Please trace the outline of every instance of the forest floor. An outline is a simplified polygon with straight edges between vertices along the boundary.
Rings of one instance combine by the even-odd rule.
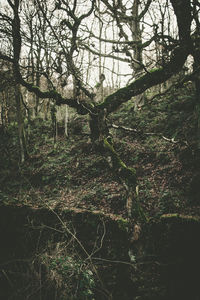
[[[91,144],[89,137],[88,119],[84,117],[78,117],[74,113],[69,125],[69,138],[64,137],[64,129],[59,125],[57,142],[54,142],[50,123],[37,119],[33,121],[28,138],[30,158],[21,166],[18,162],[18,150],[17,129],[15,125],[10,125],[6,132],[1,132],[0,159],[0,198],[3,203],[20,206],[27,205],[35,207],[70,208],[86,209],[92,211],[98,210],[107,214],[114,214],[119,216],[126,217],[126,192],[123,186],[110,169],[104,156],[99,153]],[[200,156],[195,149],[196,141],[196,117],[194,101],[194,93],[189,83],[181,89],[172,90],[167,94],[160,96],[148,101],[146,105],[135,113],[132,100],[126,104],[118,111],[109,117],[108,123],[135,129],[131,131],[121,128],[110,128],[115,148],[124,162],[130,167],[136,168],[140,204],[148,218],[156,217],[166,213],[181,213],[193,215],[200,215]]]
[[[199,295],[199,248],[200,184],[200,153],[196,150],[197,128],[194,91],[189,83],[182,88],[172,90],[168,93],[148,101],[139,111],[135,112],[132,101],[128,102],[119,110],[110,116],[108,122],[115,149],[128,167],[135,167],[137,175],[138,197],[141,210],[149,222],[143,222],[134,215],[132,220],[127,219],[126,200],[126,189],[110,168],[105,153],[101,153],[90,141],[87,116],[79,117],[73,111],[69,125],[69,137],[65,137],[63,125],[59,123],[57,142],[54,141],[51,124],[38,118],[33,120],[31,125],[26,124],[27,140],[30,157],[23,164],[19,164],[19,156],[17,128],[16,124],[10,124],[6,130],[0,130],[0,174],[1,240],[3,247],[1,247],[0,298],[5,299],[76,299],[140,299],[144,300],[169,299],[197,299]],[[87,248],[88,257],[80,251]],[[78,296],[74,296],[75,289]]]

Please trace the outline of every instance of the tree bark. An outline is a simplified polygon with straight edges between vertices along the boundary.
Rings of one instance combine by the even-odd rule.
[[[133,6],[132,9],[132,14],[133,18],[132,25],[132,40],[137,41],[137,42],[134,47],[134,58],[136,60],[132,62],[134,74],[134,76],[136,79],[140,76],[139,75],[143,69],[142,49],[142,47],[140,46],[142,43],[141,31],[140,26],[140,21],[138,17],[139,13],[139,2],[138,0],[134,0]],[[140,107],[144,105],[144,102],[145,96],[143,92],[141,95],[136,95],[134,98],[134,109],[136,112],[139,108]]]
[[[65,107],[65,117],[64,121],[65,129],[65,136],[68,137],[68,128],[69,116],[69,112],[67,104]]]
[[[23,118],[21,98],[20,86],[21,85],[17,84],[15,86],[15,94],[16,110],[18,126],[18,133],[20,149],[20,162],[23,163],[28,157],[28,153],[26,143],[24,126],[24,122]]]
[[[96,110],[96,112],[91,114],[90,115],[90,119],[89,123],[90,129],[90,133],[91,141],[94,142],[102,142],[104,138],[109,136],[109,131],[108,127],[106,123],[106,109],[102,109],[104,110]]]
[[[200,153],[200,50],[199,45],[200,47],[200,40],[199,42],[197,38],[198,43],[196,43],[195,42],[193,55],[194,59],[193,70],[195,73],[195,80],[194,78],[195,86],[195,90],[196,88],[195,95],[196,108],[197,120],[197,148]]]

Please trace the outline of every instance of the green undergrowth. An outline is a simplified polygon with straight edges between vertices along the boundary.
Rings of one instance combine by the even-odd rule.
[[[152,98],[154,94],[150,92],[146,94],[147,99],[145,104],[139,111],[134,111],[134,99],[125,104],[122,109],[114,113],[109,121],[116,125],[134,129],[134,131],[130,131],[122,129],[112,129],[112,134],[116,139],[117,143],[116,148],[123,155],[121,157],[129,167],[136,167],[137,181],[139,188],[139,198],[141,204],[150,216],[179,211],[191,210],[196,214],[194,210],[199,211],[200,199],[200,192],[198,186],[200,186],[200,178],[199,173],[200,157],[196,148],[196,144],[197,128],[196,130],[197,119],[195,111],[195,100],[194,89],[191,83],[188,84],[179,89],[175,89],[164,95]]]
[[[58,124],[58,133],[57,142],[54,141],[51,123],[37,118],[30,124],[26,124],[27,141],[30,158],[21,166],[18,161],[19,153],[18,149],[17,128],[16,124],[10,124],[6,130],[0,132],[2,142],[0,148],[2,154],[0,158],[0,198],[4,203],[21,205],[61,207],[65,208],[76,207],[82,209],[96,210],[126,216],[126,191],[123,185],[111,170],[104,156],[96,151],[90,141],[87,117],[80,117],[71,121],[69,125],[69,137],[65,138],[62,124]],[[192,87],[188,85],[178,90],[173,90],[161,97],[157,96],[152,100],[153,93],[147,94],[146,104],[140,110],[135,112],[133,108],[133,99],[122,106],[120,110],[109,116],[109,123],[131,128],[136,131],[126,131],[122,129],[110,129],[113,139],[113,145],[120,160],[122,160],[130,170],[136,169],[136,177],[138,189],[138,202],[147,217],[158,216],[164,214],[188,211],[193,214],[194,206],[197,213],[199,206],[199,188],[200,177],[198,169],[198,157],[195,150],[196,128],[196,116],[194,108],[194,92]]]
[[[4,203],[20,205],[48,206],[55,207],[59,206],[68,207],[76,207],[93,210],[101,209],[103,205],[105,212],[118,212],[118,208],[123,213],[124,202],[123,197],[124,192],[122,186],[117,183],[115,178],[110,172],[105,159],[93,149],[92,145],[87,135],[80,138],[80,135],[74,134],[67,138],[63,135],[59,135],[55,144],[51,132],[51,127],[49,123],[41,122],[32,128],[28,140],[30,158],[22,165],[19,165],[17,155],[14,151],[17,144],[17,130],[16,125],[11,131],[13,136],[9,136],[5,133],[5,142],[9,141],[9,154],[1,161],[2,165],[1,171],[1,199]],[[10,162],[12,159],[12,166]]]
[[[129,294],[134,300],[171,299],[175,295],[182,299],[192,299],[192,293],[197,296],[199,284],[196,279],[199,275],[199,253],[198,241],[200,206],[200,188],[199,157],[196,148],[196,115],[194,109],[194,98],[193,89],[185,87],[179,90],[175,90],[161,97],[154,98],[138,111],[134,112],[132,100],[110,116],[108,122],[134,129],[134,131],[110,128],[113,143],[110,150],[114,154],[113,167],[126,167],[136,187],[135,199],[133,199],[133,220],[127,219],[127,189],[108,163],[108,159],[93,146],[90,140],[87,116],[71,120],[69,127],[69,137],[65,137],[63,125],[58,123],[58,134],[56,142],[53,136],[52,126],[50,122],[37,119],[26,125],[29,159],[23,164],[19,163],[19,154],[16,124],[10,124],[4,131],[0,131],[0,188],[1,216],[2,245],[1,250],[8,263],[4,264],[1,279],[6,281],[6,293],[3,298],[8,300],[8,295],[13,295],[13,299],[21,299],[32,294],[39,299],[110,299],[106,291],[113,295],[112,299],[130,299]],[[80,241],[90,255],[86,257],[79,248]],[[23,250],[27,251],[29,260],[22,259]],[[29,249],[36,252],[33,257],[29,257],[30,253]],[[152,99],[153,94],[147,94],[148,99]],[[13,262],[13,249],[16,258]],[[12,214],[5,215],[4,210]],[[31,220],[32,215],[37,219]]]

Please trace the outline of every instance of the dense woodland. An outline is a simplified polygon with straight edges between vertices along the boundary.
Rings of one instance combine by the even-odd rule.
[[[199,250],[200,214],[200,0],[101,0],[1,0],[0,5],[0,225],[1,248],[0,255],[0,299],[80,300],[113,299],[135,300],[200,299]]]

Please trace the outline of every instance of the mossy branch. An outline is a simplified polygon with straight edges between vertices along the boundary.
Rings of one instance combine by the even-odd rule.
[[[164,82],[172,76],[181,70],[187,58],[191,51],[190,27],[192,19],[190,1],[188,0],[171,0],[175,15],[176,15],[179,32],[179,45],[173,50],[170,61],[168,62],[162,67],[158,69],[154,69],[150,71],[133,82],[126,87],[122,88],[105,98],[104,102],[99,104],[99,108],[106,108],[108,113],[110,113],[118,109],[120,105],[128,101],[133,97],[142,93],[151,87]]]
[[[105,138],[104,141],[104,148],[109,151],[109,152],[111,156],[113,169],[121,179],[125,180],[125,182],[128,186],[130,189],[130,187],[135,189],[136,185],[136,170],[133,168],[127,167],[126,165],[121,159],[111,143],[109,143],[107,138]]]
[[[114,172],[118,177],[121,181],[125,187],[127,192],[126,206],[128,217],[130,218],[132,217],[133,207],[133,199],[135,199],[136,195],[135,196],[136,188],[136,170],[133,168],[127,167],[125,163],[123,162],[111,143],[108,140],[108,138],[104,138],[103,143],[104,148],[109,152],[112,162],[112,168]]]
[[[186,60],[189,53],[188,47],[184,46],[180,46],[175,49],[172,55],[170,62],[163,67],[159,69],[154,69],[150,71],[146,74],[137,79],[127,86],[120,89],[105,98],[104,102],[101,103],[97,106],[101,109],[106,107],[108,114],[118,109],[121,105],[129,100],[133,97],[142,93],[151,87],[164,82],[168,79],[173,75],[181,70]]]
[[[83,115],[86,114],[91,113],[92,109],[93,111],[93,106],[83,101],[80,103],[77,99],[73,98],[64,98],[59,92],[54,89],[47,91],[43,91],[39,88],[41,87],[36,86],[31,83],[26,82],[22,77],[20,73],[18,73],[18,82],[25,87],[26,87],[29,92],[32,92],[40,98],[43,99],[54,99],[57,105],[65,104],[71,107],[76,109],[78,113]]]
[[[169,214],[164,214],[159,218],[164,221],[172,220],[170,221],[175,221],[179,222],[178,221],[183,223],[187,223],[191,222],[194,223],[199,223],[200,225],[200,217],[196,216],[186,215],[176,213],[173,213]]]

